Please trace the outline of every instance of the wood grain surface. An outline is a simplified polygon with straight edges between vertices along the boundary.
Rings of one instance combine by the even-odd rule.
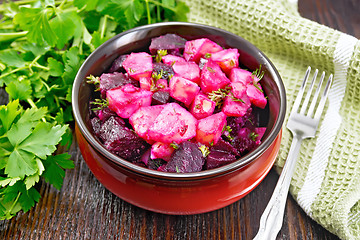
[[[64,187],[59,191],[45,183],[41,183],[40,192],[42,197],[37,205],[27,213],[20,213],[12,219],[7,221],[0,221],[0,239],[252,239],[256,234],[259,224],[260,217],[272,193],[278,178],[277,174],[272,170],[259,186],[253,191],[242,199],[229,206],[219,210],[204,214],[185,216],[176,216],[159,214],[144,210],[127,203],[117,197],[102,186],[91,173],[83,160],[75,140],[70,152],[75,163],[75,169],[66,172]],[[302,16],[360,38],[360,27],[359,0],[299,0],[299,10]],[[297,239],[334,240],[338,238],[310,219],[289,195],[287,202],[283,227],[276,239]],[[4,91],[0,91],[1,100],[4,98]]]

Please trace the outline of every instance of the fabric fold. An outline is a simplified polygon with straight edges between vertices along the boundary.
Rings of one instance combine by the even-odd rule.
[[[256,0],[252,1],[240,0],[200,0],[196,1],[184,0],[190,9],[188,16],[189,21],[218,27],[236,34],[251,42],[267,55],[278,70],[284,82],[287,94],[288,106],[285,124],[306,70],[310,66],[326,72],[328,77],[329,73],[334,73],[334,86],[331,90],[330,97],[326,107],[329,111],[324,115],[316,138],[304,141],[292,181],[290,191],[294,198],[309,216],[333,233],[344,239],[360,239],[360,195],[358,190],[360,181],[360,100],[359,96],[360,88],[360,44],[358,39],[302,17],[297,13],[297,0]],[[275,166],[279,173],[285,162],[292,138],[291,134],[284,126],[283,136],[281,147]]]

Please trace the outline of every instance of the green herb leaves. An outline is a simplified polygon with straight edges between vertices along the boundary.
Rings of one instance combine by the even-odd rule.
[[[25,211],[32,207],[39,198],[37,191],[34,186],[39,180],[45,169],[51,162],[53,158],[62,159],[62,164],[58,164],[63,168],[72,168],[73,164],[68,154],[52,156],[56,149],[56,147],[67,129],[67,125],[62,126],[44,121],[48,110],[45,107],[41,108],[29,108],[25,110],[21,107],[18,100],[14,100],[7,105],[0,106],[0,157],[1,161],[0,166],[0,184],[2,188],[0,192],[0,219],[8,218],[12,216],[15,204],[16,205],[19,200],[21,208]],[[59,169],[60,178],[53,181],[49,181],[57,187],[61,186],[62,180],[64,176],[62,173],[64,169]],[[9,198],[16,202],[8,207],[7,205]],[[44,172],[48,173],[49,169]]]
[[[42,178],[60,190],[62,184],[65,170],[74,166],[67,153],[55,155],[58,145],[71,145],[72,133],[68,126],[73,120],[71,105],[71,93],[73,81],[81,65],[87,56],[96,48],[110,38],[123,31],[136,26],[163,21],[186,21],[187,5],[175,0],[112,0],[108,1],[92,0],[68,0],[64,1],[44,0],[27,0],[25,1],[3,1],[0,8],[0,87],[4,87],[9,97],[9,104],[0,107],[0,219],[8,219],[15,215],[19,210],[28,211],[39,200],[40,196],[34,186]]]

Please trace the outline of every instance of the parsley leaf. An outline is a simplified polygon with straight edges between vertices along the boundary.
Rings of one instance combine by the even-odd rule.
[[[37,172],[37,166],[34,155],[21,149],[14,149],[8,158],[7,163],[5,170],[5,174],[12,178],[18,177],[22,179],[27,175],[31,175]]]
[[[78,70],[80,67],[82,63],[82,60],[79,55],[79,49],[76,47],[71,47],[63,56],[63,62],[65,63],[64,72],[62,76],[62,77],[67,84],[71,85],[76,75]]]
[[[130,28],[144,24],[165,21],[186,21],[187,6],[182,2],[174,0],[111,0],[107,1],[89,0],[55,1],[51,0],[28,0],[24,1],[6,1],[0,4],[0,87],[4,87],[9,97],[9,104],[0,106],[0,219],[11,219],[19,210],[28,211],[41,197],[34,187],[42,178],[60,190],[66,169],[75,167],[67,153],[56,155],[56,151],[60,145],[69,147],[73,136],[68,124],[72,125],[74,120],[71,105],[71,92],[74,79],[83,61],[96,48],[112,36]],[[62,153],[69,148],[61,148]]]
[[[66,153],[62,154],[61,154],[53,156],[49,156],[44,163],[45,169],[44,175],[43,175],[46,181],[52,184],[55,188],[60,189],[61,189],[63,183],[63,179],[65,175],[65,173],[64,169],[70,169],[74,167],[73,163],[70,159],[70,155]]]
[[[14,81],[9,83],[5,88],[10,97],[13,99],[25,100],[31,97],[32,91],[30,80],[24,80],[20,81]]]
[[[14,22],[20,26],[24,30],[28,31],[27,37],[29,40],[38,44],[42,44],[45,40],[50,46],[55,46],[57,39],[57,37],[53,30],[52,30],[48,20],[48,13],[53,9],[45,8],[39,8],[21,7],[19,13],[16,14],[14,18]]]
[[[0,119],[2,128],[0,128],[6,131],[9,130],[16,117],[20,114],[21,110],[19,108],[19,102],[20,101],[16,100],[12,102],[11,102],[6,106],[2,105],[1,107],[0,105]]]
[[[58,49],[62,49],[69,40],[73,37],[75,32],[76,26],[73,20],[77,18],[76,11],[71,11],[67,12],[56,12],[56,17],[52,18],[49,24],[56,35],[57,36],[57,40],[55,44]]]
[[[66,125],[61,127],[60,125],[52,126],[52,124],[45,122],[39,122],[34,129],[29,137],[24,140],[18,147],[23,150],[31,153],[43,159],[47,156],[51,154],[56,150],[56,146],[60,141],[62,136],[65,132],[67,127]]]
[[[25,62],[23,58],[14,50],[10,49],[8,49],[0,51],[0,61],[5,64],[9,67],[21,67],[25,66]]]
[[[62,75],[64,71],[64,67],[62,63],[58,61],[51,57],[50,57],[47,59],[48,65],[50,69],[49,71],[51,76],[53,76],[58,77]]]

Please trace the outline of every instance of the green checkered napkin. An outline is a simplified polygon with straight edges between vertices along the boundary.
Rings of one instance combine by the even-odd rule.
[[[301,17],[297,12],[297,0],[196,0],[184,0],[190,9],[188,16],[189,22],[203,23],[224,29],[234,33],[246,39],[255,45],[269,57],[278,70],[285,84],[288,100],[287,117],[308,66],[330,73],[334,73],[334,81],[329,96],[327,107],[315,139],[305,140],[302,145],[300,156],[293,178],[290,191],[294,198],[309,216],[327,229],[343,239],[360,239],[360,86],[360,41],[353,37]],[[282,143],[276,163],[276,169],[280,172],[285,162],[292,138],[291,133],[284,127]]]

